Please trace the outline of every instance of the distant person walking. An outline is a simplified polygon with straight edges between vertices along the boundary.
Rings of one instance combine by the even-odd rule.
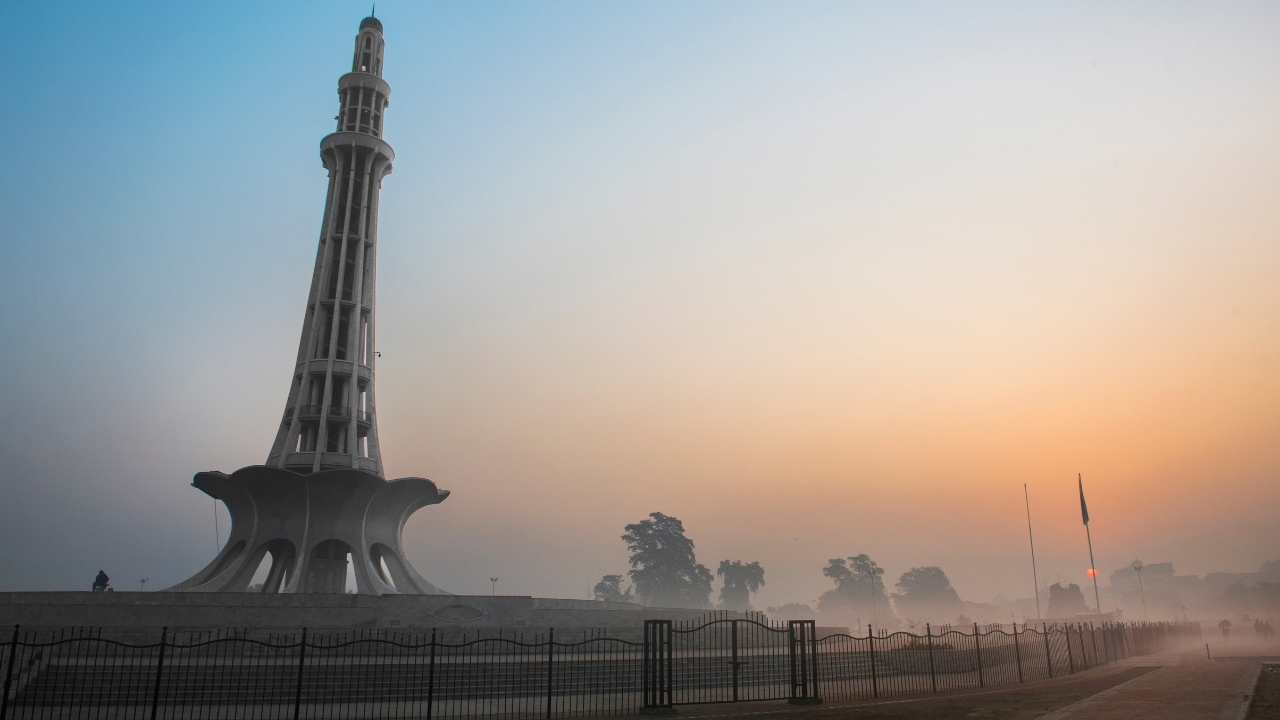
[[[109,586],[109,578],[101,568],[95,577],[92,588],[92,592],[105,592]]]
[[[1232,624],[1229,619],[1224,619],[1218,624],[1224,641],[1228,640]]]

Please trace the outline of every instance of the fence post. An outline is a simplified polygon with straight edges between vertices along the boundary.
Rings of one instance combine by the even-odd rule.
[[[731,649],[732,657],[731,662],[733,690],[732,691],[732,697],[734,702],[739,701],[739,660],[738,637],[738,619],[732,619],[730,625],[732,635],[731,640]]]
[[[1048,677],[1052,679],[1053,675],[1052,660],[1050,648],[1050,641],[1046,623],[1042,622],[1042,632],[1045,648],[1046,662]],[[1067,639],[1068,649],[1068,653],[1070,652],[1069,639],[1069,635]]]
[[[1024,682],[1023,672],[1020,649],[1020,644],[1016,620],[1013,624],[1013,632],[1015,644],[1015,652],[1019,682],[1022,683]]]
[[[552,716],[553,692],[553,673],[554,651],[554,627],[548,628],[547,684],[547,696],[545,717],[549,720]]]
[[[802,627],[807,635],[810,663],[811,691],[812,702],[816,704],[822,702],[819,686],[818,645],[818,640],[816,632],[816,620],[802,621]]]
[[[934,659],[932,637],[930,624],[926,622],[926,632],[930,673],[932,692],[936,694],[937,690],[936,677]]]
[[[873,691],[873,698],[878,698],[878,684],[875,660],[875,656],[874,635],[871,623],[867,625],[868,631],[868,639],[870,656],[872,687]]]
[[[303,626],[299,646],[299,654],[295,690],[295,702],[293,719],[298,720],[300,712],[300,706],[305,658],[305,653],[307,641],[307,628]]]
[[[788,621],[788,648],[790,683],[790,698],[793,703],[796,701],[797,695],[796,689],[798,684],[797,680],[800,676],[797,664],[798,641],[796,625],[796,621]],[[736,647],[735,649],[735,662],[736,660]]]
[[[431,720],[433,711],[434,679],[435,672],[436,650],[437,629],[433,627],[431,635],[430,646],[428,674],[427,695],[427,705],[426,716],[427,720]]]
[[[0,720],[6,718],[8,701],[11,685],[12,675],[16,657],[16,650],[19,638],[20,625],[15,624],[13,630],[12,639],[10,645],[3,689],[3,694],[0,698]]]
[[[1090,633],[1090,638],[1094,661],[1096,662],[1098,657],[1097,652],[1096,634],[1094,626],[1092,622],[1089,623]]]
[[[980,687],[985,687],[983,672],[980,644],[980,633],[978,623],[974,621],[974,631],[975,649],[977,664],[979,683]]]
[[[1070,629],[1071,625],[1069,623],[1064,626],[1068,653],[1069,674],[1074,674],[1075,670],[1074,665],[1074,661],[1070,635]],[[1080,640],[1083,655],[1083,639],[1081,635]]]
[[[153,689],[153,694],[151,712],[151,720],[155,720],[158,712],[158,705],[166,645],[167,645],[167,627],[163,627],[162,632]]]

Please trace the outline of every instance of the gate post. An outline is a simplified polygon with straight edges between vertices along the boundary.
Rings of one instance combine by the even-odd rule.
[[[819,704],[821,700],[818,692],[817,673],[816,623],[811,620],[793,620],[788,622],[788,632],[791,688],[788,703],[793,704]]]
[[[878,698],[878,683],[875,660],[874,634],[872,626],[869,622],[868,627],[868,640],[870,657],[873,698]]]
[[[642,684],[643,704],[641,710],[641,714],[674,714],[672,686],[672,624],[670,620],[644,620],[642,660]]]
[[[738,638],[738,619],[732,619],[730,623],[731,633],[731,656],[732,688],[732,698],[733,702],[739,702],[739,688],[740,672]]]
[[[937,694],[937,689],[935,668],[931,628],[930,624],[926,622],[926,633],[928,649],[928,655],[931,683],[933,693]]]
[[[553,707],[553,687],[554,641],[554,627],[548,628],[547,645],[547,693],[545,711],[545,716],[548,720],[552,717]]]
[[[979,683],[980,687],[985,687],[983,672],[980,642],[980,630],[976,621],[973,626],[974,630],[975,650],[977,665]]]

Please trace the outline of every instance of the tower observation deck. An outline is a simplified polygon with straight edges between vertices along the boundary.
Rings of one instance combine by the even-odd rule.
[[[329,176],[319,243],[286,408],[265,465],[302,472],[351,467],[383,476],[383,468],[378,441],[374,385],[375,293],[379,200],[382,178],[391,173],[394,151],[383,138],[383,123],[390,96],[390,86],[382,77],[385,44],[381,22],[371,16],[360,23],[350,69],[338,82],[339,107],[336,130],[321,141],[321,158]]]
[[[376,265],[381,180],[391,172],[395,152],[383,138],[383,124],[391,89],[382,76],[385,45],[382,22],[370,16],[360,23],[349,72],[338,79],[339,109],[335,131],[321,140],[320,155],[329,175],[321,231],[286,405],[265,464],[242,468],[229,475],[215,471],[197,473],[192,485],[226,504],[233,525],[228,540],[208,566],[171,590],[202,592],[223,592],[344,593],[352,583],[360,594],[435,593],[439,590],[419,575],[404,555],[401,536],[407,519],[420,508],[442,502],[450,494],[423,477],[385,480],[378,438],[374,389]]]

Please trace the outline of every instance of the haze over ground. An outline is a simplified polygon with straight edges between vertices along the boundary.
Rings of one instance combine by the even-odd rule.
[[[1021,484],[1031,483],[1042,581],[1086,582],[1074,473],[1084,472],[1103,576],[1134,558],[1173,561],[1180,572],[1255,569],[1280,546],[1280,245],[1279,8],[1273,3],[1108,6],[769,4],[382,4],[392,99],[385,130],[399,157],[381,199],[378,410],[388,476],[426,475],[454,494],[413,517],[405,533],[411,559],[429,580],[457,593],[501,592],[584,598],[601,574],[626,570],[621,527],[657,510],[682,518],[706,566],[725,558],[762,561],[768,581],[755,604],[814,600],[826,558],[868,552],[895,578],[912,565],[941,565],[965,599],[1030,595]],[[8,102],[9,159],[0,172],[0,209],[6,219],[0,433],[5,499],[0,505],[1,589],[86,588],[100,566],[127,590],[142,576],[159,588],[200,568],[215,552],[211,500],[188,486],[193,472],[262,463],[286,399],[326,183],[316,144],[333,126],[336,84],[364,6],[348,3],[82,3],[5,5],[0,17],[15,33],[0,57],[25,89]]]

